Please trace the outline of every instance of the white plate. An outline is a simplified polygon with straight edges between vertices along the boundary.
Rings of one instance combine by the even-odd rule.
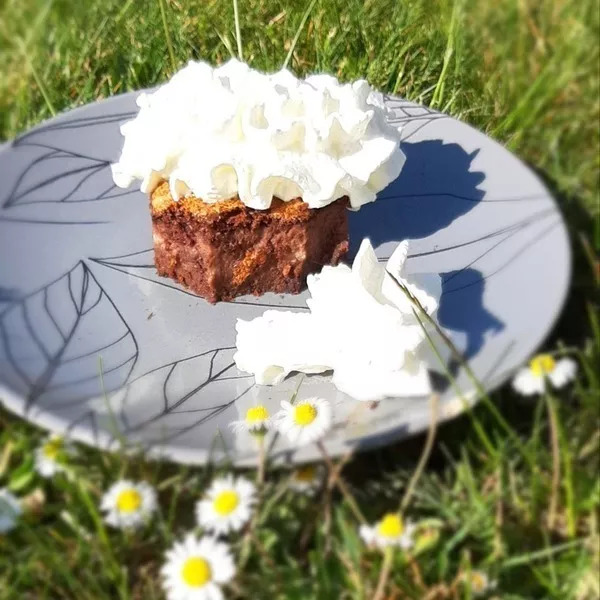
[[[0,394],[5,406],[35,423],[99,447],[116,447],[116,436],[179,462],[199,463],[228,454],[238,465],[253,461],[255,450],[250,440],[233,436],[227,425],[258,399],[273,410],[299,386],[299,375],[275,387],[257,386],[233,364],[236,318],[252,319],[269,306],[306,310],[305,295],[246,297],[214,306],[154,272],[148,199],[138,191],[115,188],[108,165],[119,157],[122,141],[118,126],[135,115],[137,94],[127,94],[70,111],[35,128],[4,147],[0,154]],[[364,236],[370,237],[380,258],[387,257],[400,239],[412,239],[409,271],[442,273],[444,283],[439,318],[443,326],[465,336],[470,364],[488,390],[501,384],[544,339],[563,305],[570,275],[570,251],[563,219],[548,191],[528,168],[500,145],[460,121],[400,99],[387,97],[402,133],[406,164],[398,180],[381,193],[378,201],[350,215],[351,256]],[[424,430],[429,420],[427,399],[387,400],[374,407],[339,393],[324,375],[303,378],[298,397],[323,396],[335,403],[336,425],[326,443],[331,454],[381,444]],[[292,453],[280,438],[273,451],[284,460],[301,461],[318,457],[313,446]],[[461,413],[464,404],[447,386],[440,399],[442,419]],[[458,372],[458,382],[468,398],[475,394],[464,373]],[[101,390],[100,357],[106,394]]]

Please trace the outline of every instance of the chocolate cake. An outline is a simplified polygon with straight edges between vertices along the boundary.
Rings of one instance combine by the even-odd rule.
[[[336,265],[348,250],[347,197],[341,198],[322,208],[312,209],[300,198],[285,202],[274,197],[270,209],[260,210],[250,208],[236,198],[209,204],[193,195],[174,201],[165,180],[150,195],[155,259],[158,274],[172,278],[212,303],[247,294],[260,295],[266,292],[285,293],[299,293],[304,285],[308,274],[321,270],[324,265]]]

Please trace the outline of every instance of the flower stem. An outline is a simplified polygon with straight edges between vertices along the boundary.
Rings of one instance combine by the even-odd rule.
[[[240,553],[240,568],[244,566],[248,560],[253,542],[258,549],[259,541],[256,537],[255,531],[260,517],[260,511],[262,507],[264,481],[265,473],[265,451],[264,436],[260,434],[257,438],[258,451],[256,483],[257,485],[257,502],[247,530],[242,541]]]
[[[329,470],[329,489],[334,484],[336,485],[344,497],[358,521],[362,524],[366,524],[367,522],[352,494],[333,463],[326,450],[321,440],[316,443],[321,452]]]
[[[417,313],[413,308],[413,313],[426,337],[430,347],[435,355],[451,385],[455,392],[462,402],[464,409],[470,417],[476,432],[489,454],[495,457],[498,453],[479,421],[473,413],[472,406],[465,397],[453,374],[444,360],[426,328]]]
[[[265,450],[264,435],[259,435],[261,436],[257,436],[258,454],[257,475],[256,479],[259,497],[261,495],[265,477]]]
[[[548,413],[550,432],[550,440],[552,456],[552,471],[551,492],[548,513],[548,528],[552,530],[555,522],[558,503],[558,499],[560,484],[560,457],[558,427],[556,413],[552,397],[547,391],[544,396]]]
[[[393,558],[393,546],[388,546],[384,552],[384,557],[381,569],[377,586],[372,600],[382,600],[384,597],[385,589],[390,575]]]
[[[533,470],[537,470],[537,466],[522,442],[513,429],[504,418],[489,397],[485,389],[466,360],[451,340],[432,317],[428,314],[419,301],[409,290],[388,271],[388,272],[400,289],[419,311],[427,323],[431,325],[447,346],[456,360],[464,370],[466,375],[476,390],[477,394],[496,421],[508,435],[518,448]]]
[[[564,429],[560,425],[560,423],[557,419],[559,439],[561,447],[562,460],[564,471],[563,485],[564,487],[566,511],[567,523],[567,531],[569,538],[575,538],[577,528],[575,512],[575,492],[573,482],[573,476],[572,455],[565,437]]]
[[[426,440],[418,463],[408,485],[400,504],[399,512],[403,514],[409,503],[417,483],[425,467],[431,453],[437,429],[438,415],[438,405],[439,395],[434,393],[430,398],[430,421]]]
[[[119,441],[122,457],[126,466],[128,463],[127,454],[124,452],[127,446],[127,441],[119,426],[118,421],[105,388],[102,356],[98,356],[99,379],[102,395],[109,418],[109,427],[115,438]]]
[[[414,581],[416,585],[422,589],[426,589],[426,585],[425,585],[421,571],[418,563],[413,556],[408,556],[408,563],[411,569],[413,577],[413,581]]]

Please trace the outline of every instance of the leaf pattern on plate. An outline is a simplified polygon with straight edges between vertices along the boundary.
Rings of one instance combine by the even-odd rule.
[[[0,172],[5,184],[0,196],[0,222],[69,225],[101,225],[109,222],[98,207],[88,214],[83,206],[78,210],[77,205],[110,200],[137,193],[136,189],[121,190],[113,183],[110,165],[116,158],[110,147],[100,141],[106,139],[106,134],[109,130],[116,141],[120,138],[119,125],[134,116],[137,111],[104,112],[97,104],[88,115],[80,116],[86,113],[78,110],[73,114],[62,115],[25,133],[6,146],[5,160],[0,165]],[[56,205],[73,207],[71,211],[56,211]],[[125,104],[135,104],[132,96]],[[100,143],[89,143],[97,139]]]
[[[50,132],[53,136],[57,131],[74,130],[116,123],[120,123],[135,117],[137,110],[112,113],[103,112],[86,116],[68,116],[64,115],[56,119],[41,125],[17,137],[12,143],[13,147],[38,144],[41,136]]]
[[[3,202],[4,211],[19,206],[55,203],[72,203],[93,202],[128,195],[138,190],[121,190],[113,183],[110,168],[110,161],[96,158],[57,147],[39,145],[32,153],[32,157],[14,182]],[[57,172],[52,163],[61,164],[61,169]]]
[[[433,109],[404,100],[390,95],[384,94],[384,99],[387,106],[395,115],[389,119],[389,123],[401,128],[401,141],[404,142],[408,140],[418,133],[421,129],[428,125],[433,121],[448,118],[447,116]]]
[[[136,339],[118,309],[84,262],[80,261],[73,268],[42,288],[9,303],[0,314],[0,361],[4,377],[26,397],[26,411],[35,403],[45,407],[56,407],[63,403],[84,402],[87,397],[103,393],[100,375],[100,357],[102,357],[103,384],[108,391],[126,383],[137,361],[138,349]]]
[[[0,313],[17,300],[20,296],[19,291],[14,288],[11,288],[0,286]]]
[[[238,371],[233,361],[234,347],[214,349],[160,366],[132,380],[128,385],[105,398],[96,400],[93,407],[97,414],[110,414],[116,419],[118,427],[124,435],[131,436],[143,431],[145,439],[152,430],[163,439],[171,439],[212,419],[224,411],[254,386],[253,376]],[[238,394],[228,393],[234,381],[238,382]],[[144,411],[138,411],[140,402],[144,402]]]
[[[541,234],[537,234],[520,246],[518,251],[512,254],[509,260],[488,277],[500,271],[507,266],[524,251],[551,231],[560,221],[556,219],[557,214],[554,209],[547,209],[530,215],[516,222],[491,231],[484,234],[479,233],[473,237],[467,237],[461,242],[446,246],[440,245],[431,250],[409,253],[408,259],[424,257],[463,249],[469,246],[481,245],[482,249],[478,249],[470,262],[462,268],[465,270],[475,265],[482,259],[507,242],[527,229],[534,227],[543,223],[551,217],[555,217],[548,228],[544,228]],[[384,262],[389,261],[389,256],[380,256],[377,261]]]

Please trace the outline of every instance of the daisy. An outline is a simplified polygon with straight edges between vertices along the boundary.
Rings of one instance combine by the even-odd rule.
[[[101,510],[105,512],[105,519],[107,523],[117,528],[135,528],[144,523],[157,507],[156,492],[147,482],[134,482],[126,480],[121,480],[113,484],[103,496],[101,502]]]
[[[468,573],[464,573],[462,579],[469,587],[474,596],[481,596],[495,588],[498,582],[490,580],[485,572],[478,570],[472,570]]]
[[[250,518],[252,507],[255,501],[255,486],[247,480],[241,477],[236,479],[230,475],[213,481],[204,498],[196,503],[196,516],[198,524],[208,530],[218,535],[226,534],[232,531],[240,530]]]
[[[67,458],[73,453],[73,448],[68,444],[66,444],[63,437],[56,435],[51,435],[46,438],[46,441],[35,450],[35,470],[43,477],[48,478],[54,476],[56,473],[64,471]]]
[[[276,414],[277,425],[280,432],[286,435],[291,442],[299,446],[320,440],[332,425],[332,409],[330,403],[324,399],[315,397],[302,400],[293,405],[287,401],[281,401],[282,410]]]
[[[256,435],[263,435],[271,428],[271,418],[268,409],[263,405],[256,405],[248,408],[244,419],[234,421],[229,425],[235,433],[246,432]]]
[[[289,483],[289,487],[295,491],[309,495],[313,495],[322,484],[325,471],[323,465],[306,465],[295,470],[292,474]]]
[[[210,537],[196,538],[193,534],[189,534],[180,542],[176,542],[166,554],[166,561],[161,570],[163,578],[163,585],[168,600],[220,600],[224,598],[220,585],[231,580],[235,573],[234,561],[226,545]]]
[[[530,361],[528,366],[519,370],[515,376],[512,383],[514,389],[519,393],[523,395],[531,395],[544,393],[546,386],[546,380],[548,380],[554,388],[561,388],[574,378],[577,370],[577,365],[575,361],[569,358],[565,358],[556,360],[549,354],[541,354],[536,356]]]
[[[378,522],[374,526],[362,525],[359,532],[364,541],[367,545],[382,548],[393,546],[397,546],[405,550],[410,549],[414,543],[413,536],[415,525],[410,522],[405,523],[399,514],[395,513],[388,513]]]
[[[22,513],[21,505],[18,499],[10,492],[4,488],[0,490],[0,534],[8,532],[15,527],[18,516]]]

